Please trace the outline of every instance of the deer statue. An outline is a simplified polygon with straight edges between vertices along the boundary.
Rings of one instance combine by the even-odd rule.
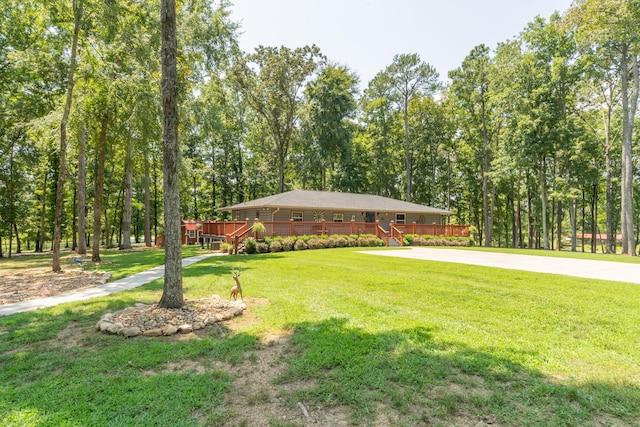
[[[230,299],[232,296],[234,300],[236,300],[239,293],[241,299],[241,301],[243,297],[241,284],[239,278],[240,274],[240,270],[241,269],[237,268],[232,270],[232,274],[233,278],[236,283],[235,287],[234,285],[231,289]]]

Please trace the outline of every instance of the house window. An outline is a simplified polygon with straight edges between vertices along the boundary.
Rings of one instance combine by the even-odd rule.
[[[402,213],[396,213],[395,218],[395,223],[400,224],[406,224],[406,214]]]
[[[302,222],[303,220],[303,212],[299,211],[292,211],[291,214],[291,219],[296,222]]]
[[[189,230],[189,238],[193,239],[194,237],[195,239],[195,230]]]
[[[343,213],[333,213],[333,222],[343,222],[344,217]]]

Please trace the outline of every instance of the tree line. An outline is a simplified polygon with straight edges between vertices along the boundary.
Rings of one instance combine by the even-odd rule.
[[[473,224],[483,245],[616,252],[617,235],[622,235],[620,252],[634,256],[640,231],[640,202],[632,194],[639,175],[637,134],[633,132],[637,114],[640,4],[639,0],[576,0],[567,11],[533,19],[518,35],[495,46],[477,45],[456,69],[443,76],[417,54],[399,54],[365,86],[347,65],[334,63],[317,46],[289,47],[260,46],[250,53],[238,49],[239,25],[231,20],[232,5],[226,1],[187,0],[176,6],[179,169],[169,177],[163,172],[160,1],[125,2],[118,0],[16,1],[0,0],[0,174],[0,255],[52,248],[55,256],[65,246],[99,261],[101,247],[131,248],[131,240],[149,245],[164,232],[164,178],[178,178],[181,217],[199,219],[224,219],[221,207],[296,188],[376,194],[452,210],[452,222]],[[601,248],[595,238],[585,249],[583,234],[607,235]]]

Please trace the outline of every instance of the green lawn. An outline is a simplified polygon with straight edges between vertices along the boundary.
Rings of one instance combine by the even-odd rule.
[[[497,425],[640,425],[640,287],[636,285],[426,261],[370,256],[352,248],[249,256],[209,258],[184,270],[185,295],[190,298],[219,294],[226,296],[232,284],[230,270],[240,265],[245,296],[269,300],[250,308],[256,320],[223,339],[208,328],[198,340],[132,339],[98,334],[91,329],[102,313],[160,298],[162,281],[113,296],[0,319],[0,416],[5,425],[96,425],[236,425],[222,398],[234,388],[234,376],[217,368],[219,362],[250,367],[261,337],[282,330],[294,331],[286,357],[286,369],[273,382],[293,408],[297,402],[349,409],[353,425],[371,425],[381,412],[392,413],[397,425],[473,425],[489,416]],[[167,371],[167,364],[197,361],[206,368],[202,372]],[[300,425],[271,420],[268,425]],[[114,265],[131,265],[115,257]],[[286,386],[305,383],[303,388]]]

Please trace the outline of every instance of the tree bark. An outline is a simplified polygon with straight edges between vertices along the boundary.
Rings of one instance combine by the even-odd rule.
[[[105,112],[102,117],[101,124],[101,130],[99,138],[98,157],[96,172],[94,181],[95,185],[95,189],[93,213],[93,235],[92,262],[101,262],[100,253],[101,219],[103,195],[104,173],[104,169],[106,153],[106,142],[108,126],[108,114]]]
[[[16,254],[20,254],[22,252],[21,249],[21,242],[18,231],[17,223],[15,221],[13,224],[14,231],[16,238]]]
[[[633,171],[632,144],[633,124],[637,107],[639,83],[638,76],[638,61],[636,57],[631,58],[631,64],[629,64],[629,54],[628,50],[629,46],[625,44],[622,48],[621,67],[622,82],[621,86],[622,90],[623,115],[622,122],[623,127],[622,150],[621,207],[622,253],[631,256],[636,255],[633,221]],[[629,90],[629,66],[631,65],[633,77],[633,88],[630,95]]]
[[[548,200],[546,180],[546,166],[545,157],[540,158],[539,174],[540,186],[540,190],[542,206],[542,216],[543,238],[543,245],[544,249],[549,249],[549,240],[547,220],[547,212]]]
[[[46,217],[46,197],[47,191],[48,171],[44,171],[44,175],[42,197],[41,213],[40,220],[40,232],[38,242],[37,240],[35,252],[43,252],[44,248],[44,244],[46,237],[45,223]]]
[[[151,209],[150,202],[150,172],[149,159],[148,155],[147,150],[143,150],[145,151],[144,156],[145,178],[144,179],[144,238],[146,247],[152,247],[151,236],[151,230],[150,213]]]
[[[127,157],[125,160],[125,171],[124,194],[123,219],[122,222],[122,241],[120,249],[127,250],[132,248],[131,241],[131,227],[132,205],[132,189],[133,167],[133,142],[130,134],[129,136],[127,146]]]
[[[78,152],[78,204],[77,208],[78,226],[78,241],[77,254],[82,255],[86,255],[87,251],[86,234],[86,131],[83,124],[81,124],[79,145]]]
[[[162,0],[161,9],[162,55],[162,87],[163,109],[163,173],[165,236],[165,270],[163,294],[159,303],[161,308],[179,308],[183,306],[182,268],[181,263],[182,253],[181,249],[179,160],[177,94],[177,72],[176,63],[177,45],[175,0]],[[283,184],[281,180],[281,190]]]
[[[412,187],[412,166],[410,146],[409,142],[408,119],[408,104],[409,100],[407,96],[405,96],[404,101],[403,117],[404,125],[405,152],[406,180],[407,178],[406,189],[406,201],[411,203]]]
[[[62,270],[60,262],[60,251],[61,229],[62,209],[64,194],[64,187],[66,163],[67,131],[67,124],[71,108],[74,84],[74,75],[76,64],[77,47],[82,15],[82,0],[74,0],[73,4],[74,18],[74,25],[70,63],[67,79],[67,87],[66,100],[60,127],[59,172],[56,189],[56,197],[53,242],[52,272],[59,272]]]

